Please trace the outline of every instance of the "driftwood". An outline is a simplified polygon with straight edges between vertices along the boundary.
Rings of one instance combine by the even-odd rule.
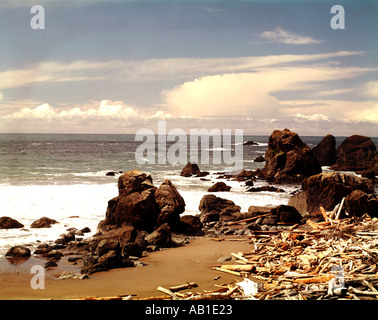
[[[348,218],[340,219],[340,213],[343,207],[343,201],[335,210],[335,215],[320,208],[320,212],[324,221],[320,222],[315,222],[309,219],[305,225],[295,225],[291,227],[275,231],[252,231],[250,252],[231,253],[239,264],[226,264],[214,269],[224,272],[234,273],[239,276],[247,276],[251,279],[259,282],[259,292],[252,298],[263,299],[298,299],[302,300],[325,299],[378,299],[378,275],[377,271],[378,249],[378,219],[369,217],[361,218]],[[237,293],[231,295],[236,298]]]
[[[250,222],[266,216],[270,215],[270,213],[267,214],[259,215],[253,217],[240,220],[236,221],[228,222],[228,226],[229,226],[245,222]]]
[[[175,292],[183,290],[188,289],[194,288],[198,286],[198,284],[194,282],[187,282],[186,284],[175,286],[169,287],[169,289],[171,292]]]

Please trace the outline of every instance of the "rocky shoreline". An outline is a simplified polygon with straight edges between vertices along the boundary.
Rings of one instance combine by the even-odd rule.
[[[237,181],[248,187],[247,192],[271,191],[284,192],[277,185],[290,182],[301,183],[301,190],[290,198],[288,205],[281,205],[277,207],[264,207],[250,206],[247,212],[241,212],[241,208],[233,202],[214,195],[230,191],[231,187],[223,182],[218,182],[213,185],[199,203],[199,214],[194,216],[181,214],[185,211],[185,201],[170,180],[166,180],[158,187],[154,186],[152,176],[138,170],[129,171],[119,176],[118,183],[119,195],[108,201],[108,206],[104,220],[99,223],[97,233],[85,239],[85,233],[91,231],[86,228],[81,230],[70,229],[52,244],[40,244],[34,252],[24,246],[15,246],[8,250],[5,257],[29,257],[33,255],[46,259],[45,268],[55,268],[63,256],[68,256],[69,262],[80,267],[82,275],[90,275],[96,272],[117,268],[141,266],[140,258],[160,249],[181,246],[189,243],[190,236],[204,236],[210,238],[221,239],[226,236],[239,236],[245,239],[259,233],[267,235],[281,233],[302,225],[315,224],[324,220],[320,207],[327,212],[337,212],[337,219],[352,218],[358,221],[367,217],[373,218],[378,216],[378,199],[374,189],[375,177],[378,173],[376,148],[369,138],[355,135],[346,139],[336,150],[333,136],[328,135],[312,151],[295,133],[286,129],[274,131],[270,137],[263,169],[254,171],[243,170],[237,173],[218,172],[218,178]],[[197,164],[189,164],[180,172],[183,177],[205,177],[209,172],[202,172]],[[21,223],[9,217],[0,217],[0,228],[20,228],[25,227]],[[32,223],[32,228],[48,228],[57,221],[44,217]],[[321,165],[329,165],[334,170],[345,170],[359,172],[363,177],[350,173],[336,171],[322,173]],[[272,185],[258,189],[252,186],[257,179],[269,181]]]

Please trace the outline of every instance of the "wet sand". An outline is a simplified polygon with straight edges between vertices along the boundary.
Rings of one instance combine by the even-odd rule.
[[[167,287],[184,284],[188,282],[196,282],[200,286],[190,290],[197,292],[216,289],[215,284],[228,283],[241,278],[214,270],[210,266],[221,264],[216,260],[220,257],[229,256],[231,252],[245,252],[250,251],[251,247],[247,240],[243,241],[216,241],[203,237],[190,238],[190,244],[181,247],[165,249],[161,251],[151,253],[146,257],[139,259],[145,266],[139,267],[118,269],[92,274],[90,279],[75,279],[59,280],[55,279],[65,270],[76,271],[72,264],[51,269],[46,272],[45,289],[32,289],[30,283],[35,274],[30,273],[31,266],[37,263],[43,265],[45,261],[33,257],[24,263],[16,266],[1,267],[0,272],[0,299],[72,299],[86,297],[100,296],[135,295],[139,297],[155,297],[165,295],[156,290],[158,286]],[[218,280],[213,279],[220,276]]]

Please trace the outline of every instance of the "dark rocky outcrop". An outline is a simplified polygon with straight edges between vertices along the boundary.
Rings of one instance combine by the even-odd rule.
[[[240,213],[240,206],[235,205],[233,201],[217,197],[214,195],[211,194],[203,196],[201,200],[199,205],[199,209],[201,213],[199,217],[202,223],[211,222],[209,221],[229,220],[231,215],[235,214]]]
[[[277,220],[280,222],[289,223],[300,223],[302,219],[302,215],[299,213],[295,207],[287,205],[281,205],[271,210],[271,215],[276,216],[277,216]]]
[[[5,256],[8,257],[29,257],[31,256],[31,252],[30,249],[23,246],[13,246],[15,247],[11,247],[6,253]]]
[[[285,192],[285,190],[278,188],[274,186],[262,186],[260,187],[256,187],[250,188],[245,191],[250,192],[279,192],[277,193]]]
[[[378,197],[373,194],[368,194],[360,190],[354,190],[346,197],[345,202],[346,211],[353,216],[361,216],[367,214],[373,217],[378,217]]]
[[[121,175],[118,179],[118,184],[119,196],[127,196],[132,193],[141,192],[145,190],[152,189],[152,190],[156,189],[153,184],[151,175],[149,175],[141,171],[137,170],[133,170],[125,173]]]
[[[336,205],[341,202],[342,198],[347,196],[355,190],[360,190],[369,194],[373,194],[374,190],[372,182],[366,178],[362,178],[352,174],[337,172],[328,172],[309,177],[302,182],[302,191],[298,193],[289,199],[289,205],[296,207],[299,212],[303,214],[307,212],[311,213],[319,210],[321,205],[327,212],[333,210]]]
[[[201,173],[201,172],[198,165],[195,163],[191,163],[189,162],[183,169],[180,174],[180,176],[187,177],[195,176]]]
[[[231,187],[227,185],[223,182],[217,182],[206,191],[211,192],[221,192],[230,191]]]
[[[9,229],[18,228],[22,228],[25,226],[19,222],[18,221],[14,219],[9,217],[4,216],[0,218],[0,229]]]
[[[173,245],[171,230],[180,230],[180,215],[185,209],[185,202],[170,180],[165,180],[157,189],[153,184],[151,176],[138,170],[134,170],[125,173],[118,178],[119,195],[109,201],[105,219],[98,224],[99,233],[92,237],[88,244],[91,254],[87,254],[83,260],[84,264],[83,273],[91,273],[117,267],[127,267],[134,266],[133,259],[141,257],[143,251],[148,249],[149,245],[157,247],[161,246],[165,247]]]
[[[258,145],[258,143],[254,141],[245,141],[244,140],[243,145]]]
[[[109,200],[105,220],[101,226],[101,228],[108,226],[118,227],[126,225],[133,226],[141,230],[145,230],[151,233],[156,225],[158,217],[160,212],[154,197],[155,187],[138,192],[131,193],[126,196],[123,195]]]
[[[261,178],[277,182],[288,181],[301,181],[305,178],[321,172],[321,167],[318,161],[314,156],[310,148],[301,140],[297,134],[287,129],[282,130],[275,130],[270,136],[267,150],[265,156],[266,163],[260,174]]]
[[[104,230],[126,225],[133,226],[139,230],[144,230],[148,232],[152,232],[157,227],[167,222],[173,229],[178,227],[180,219],[180,215],[185,209],[185,202],[175,187],[170,180],[165,180],[158,189],[153,185],[151,176],[144,173],[138,170],[134,170],[125,173],[119,177],[118,187],[119,189],[119,196],[112,199],[108,202],[108,206],[105,221],[101,223],[100,228]]]
[[[58,221],[51,219],[47,217],[43,217],[35,221],[31,224],[31,228],[50,228],[52,223],[53,224],[58,223]]]
[[[189,215],[185,215],[181,217],[180,222],[180,227],[179,232],[184,234],[191,235],[200,235],[204,232],[202,231],[203,225],[199,217],[197,216]]]
[[[172,239],[171,230],[168,224],[166,223],[157,228],[154,232],[146,236],[145,240],[151,245],[157,245],[163,247],[168,247],[172,246]]]
[[[321,142],[312,149],[312,151],[315,157],[318,161],[321,166],[330,166],[336,163],[337,158],[336,141],[335,137],[333,135],[327,134],[321,141]]]
[[[255,162],[265,162],[265,158],[263,156],[259,156],[255,158],[254,161]]]
[[[180,221],[180,214],[185,211],[185,201],[170,180],[166,179],[155,191],[155,198],[157,205],[160,210],[157,221],[157,225],[162,225],[168,223],[170,227],[174,230],[178,228]]]
[[[338,156],[337,161],[334,165],[330,166],[332,170],[343,171],[359,171],[366,170],[370,166],[372,161],[375,157],[376,151],[376,147],[372,140],[365,136],[358,135],[354,135],[346,139],[345,139],[337,149]]]

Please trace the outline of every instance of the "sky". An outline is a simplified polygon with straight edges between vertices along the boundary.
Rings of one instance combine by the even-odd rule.
[[[273,130],[287,128],[301,135],[322,135],[348,136],[356,134],[378,137],[378,0],[348,1],[277,1],[120,1],[91,1],[1,0],[0,5],[0,133],[135,133],[144,127],[156,131],[159,119],[167,121],[167,130],[178,128],[188,131],[194,128],[243,129],[244,134],[259,135],[270,135]],[[341,12],[331,13],[331,8],[337,4],[344,8],[344,29],[332,29],[331,20]],[[31,22],[40,12],[30,13],[36,3],[44,8],[44,29],[32,29]]]

